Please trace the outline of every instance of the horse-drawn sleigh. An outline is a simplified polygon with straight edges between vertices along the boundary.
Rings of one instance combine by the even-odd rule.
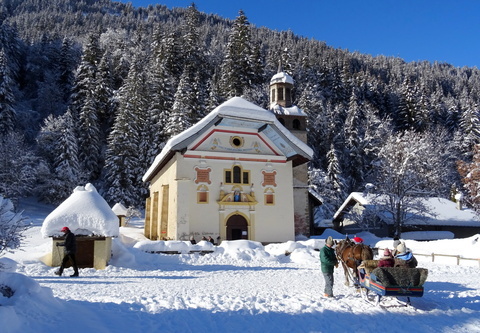
[[[345,285],[349,285],[349,278],[354,282],[355,287],[359,288],[362,296],[366,301],[370,302],[368,293],[371,291],[376,294],[374,305],[378,305],[382,296],[406,297],[405,304],[410,305],[410,297],[422,297],[424,290],[423,285],[428,277],[428,270],[423,268],[385,267],[378,267],[378,260],[373,260],[373,250],[368,246],[364,244],[356,244],[348,238],[337,243],[336,248],[336,253],[338,261],[343,265],[346,281]]]
[[[422,297],[424,292],[424,284],[428,276],[428,270],[424,268],[385,267],[377,267],[377,260],[364,261],[358,268],[359,284],[361,295],[365,300],[370,302],[368,295],[369,291],[375,292],[375,299],[374,304],[379,305],[380,301],[383,296],[391,296],[395,297],[400,301],[399,297],[406,297],[405,305],[410,305],[410,297]]]

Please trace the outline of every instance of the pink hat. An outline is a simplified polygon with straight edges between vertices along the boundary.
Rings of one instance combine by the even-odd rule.
[[[391,251],[387,248],[385,248],[384,251],[384,256],[389,257],[387,256],[392,256]]]

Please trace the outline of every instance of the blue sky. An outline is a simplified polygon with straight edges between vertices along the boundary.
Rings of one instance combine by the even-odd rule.
[[[233,19],[238,16],[240,8],[244,11],[250,23],[258,27],[266,27],[277,31],[290,30],[297,35],[326,42],[327,45],[373,55],[397,56],[407,61],[419,61],[423,60],[445,62],[458,66],[480,67],[480,0],[474,0],[261,0],[195,0],[196,7],[202,12],[218,14],[223,17]],[[188,7],[193,0],[135,0],[121,2],[130,2],[137,8],[151,4],[162,4],[168,7]]]

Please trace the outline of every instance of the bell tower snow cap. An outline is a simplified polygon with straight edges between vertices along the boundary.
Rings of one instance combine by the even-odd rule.
[[[63,232],[65,232],[69,231],[69,228],[68,227],[64,227],[60,230]]]

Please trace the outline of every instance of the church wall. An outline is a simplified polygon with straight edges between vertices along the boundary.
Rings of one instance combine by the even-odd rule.
[[[274,205],[264,205],[265,200],[264,195],[265,189],[272,186],[260,187],[261,189],[258,194],[259,200],[263,207],[258,213],[256,217],[257,230],[256,231],[257,240],[265,243],[274,242],[283,242],[295,239],[294,226],[294,213],[293,190],[292,165],[290,161],[283,164],[273,164],[272,169],[276,171],[276,187],[273,188],[275,192]],[[263,182],[263,177],[259,176],[260,183]],[[265,169],[263,165],[262,170]]]
[[[151,210],[150,215],[152,218],[151,226],[155,226],[155,230],[150,231],[153,240],[170,239],[175,239],[177,227],[177,217],[178,213],[176,207],[178,187],[177,181],[175,181],[177,173],[177,156],[174,156],[161,171],[152,179],[150,187],[150,197],[155,199],[156,202],[151,202],[150,207]],[[167,224],[167,228],[162,228],[162,221]],[[165,188],[168,188],[168,198],[165,198],[166,193]],[[166,218],[166,222],[162,220]]]
[[[239,214],[245,217],[249,224],[248,239],[263,242],[282,242],[294,239],[294,228],[293,195],[291,162],[281,163],[275,163],[223,160],[179,157],[177,178],[182,180],[179,182],[178,202],[190,203],[181,205],[184,209],[179,208],[177,239],[187,240],[192,234],[198,242],[202,236],[216,238],[226,239],[226,220],[233,214]],[[258,204],[240,203],[219,204],[222,189],[225,195],[231,193],[234,188],[241,188],[243,194],[251,194],[253,182],[254,197]],[[234,163],[250,173],[250,183],[238,185],[224,184],[224,171],[233,167]],[[275,185],[262,185],[264,178],[262,171],[276,172],[275,179]],[[274,205],[265,205],[265,191],[268,187],[274,191]],[[199,188],[207,189],[208,203],[199,202]],[[208,177],[197,179],[199,173],[194,169],[209,170]]]
[[[306,236],[310,236],[310,224],[308,192],[308,163],[303,164],[293,168],[294,199],[295,213],[295,234],[302,234]],[[307,143],[307,132],[304,130],[291,130],[292,133],[303,142]]]

